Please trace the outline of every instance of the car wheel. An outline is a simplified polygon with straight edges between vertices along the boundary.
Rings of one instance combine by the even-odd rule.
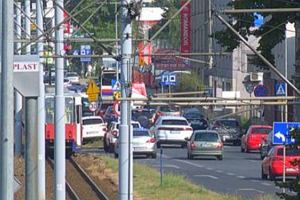
[[[264,173],[263,168],[262,166],[261,171],[261,177],[264,181],[265,180],[267,179],[267,175]]]
[[[157,157],[157,154],[155,153],[154,153],[150,156],[154,159],[158,158]]]
[[[108,153],[109,149],[108,144],[107,146],[106,138],[104,138],[103,141],[103,146],[105,153]]]
[[[114,151],[114,145],[110,143],[108,149],[109,153],[113,153]]]
[[[157,148],[160,148],[161,146],[161,145],[158,141],[157,143]]]
[[[272,172],[270,168],[269,171],[269,180],[274,181],[275,181],[276,177]]]
[[[220,156],[216,156],[218,160],[223,160],[223,155],[218,155]]]
[[[245,150],[241,145],[241,152],[245,152]]]
[[[114,158],[118,158],[118,154],[116,153],[114,153]]]

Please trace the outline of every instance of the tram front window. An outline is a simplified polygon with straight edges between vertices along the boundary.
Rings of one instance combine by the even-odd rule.
[[[75,122],[74,109],[74,99],[71,97],[66,97],[65,100],[65,108],[64,123],[70,123]],[[55,106],[54,97],[46,97],[45,103],[46,111],[46,123],[54,123],[55,115]]]

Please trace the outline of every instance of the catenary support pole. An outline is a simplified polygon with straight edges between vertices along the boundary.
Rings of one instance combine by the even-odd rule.
[[[38,186],[37,179],[37,122],[37,98],[35,97],[26,97],[25,100],[25,136],[26,134],[25,143],[25,199],[27,200],[38,199],[37,196],[37,184]]]
[[[17,156],[21,155],[22,151],[22,106],[23,98],[21,94],[17,91],[15,90],[14,94],[15,98],[15,155]],[[15,13],[16,19],[15,17],[16,24],[15,28],[16,34],[16,38],[21,39],[22,33],[21,26],[22,28],[21,17],[21,2],[17,2],[16,5]],[[21,47],[21,43],[19,42],[15,44],[15,48],[18,49]],[[20,55],[22,51],[18,50],[19,51],[15,52],[16,54]]]
[[[38,199],[41,200],[45,200],[46,196],[46,190],[45,192],[46,187],[45,178],[45,90],[44,86],[43,69],[43,63],[44,59],[40,57],[39,72],[39,86],[38,109],[37,115],[38,119],[38,130],[37,128],[38,136],[38,192]],[[36,3],[37,25],[38,29],[37,30],[37,36],[41,36],[43,33],[42,34],[43,26],[43,1],[41,0],[37,0]],[[40,56],[44,55],[43,54],[44,49],[43,42],[39,41],[37,44],[37,51]]]
[[[65,157],[66,153],[65,148],[65,134],[64,115],[65,111],[64,88],[63,82],[64,78],[64,58],[56,58],[55,61],[56,68],[55,79],[55,147],[54,151],[55,161],[55,183],[54,187],[55,193],[55,200],[65,200],[66,196],[65,187],[65,178],[66,174],[65,163]],[[58,55],[64,55],[63,40],[63,25],[59,25],[55,32],[55,37],[57,42],[55,44],[55,53]],[[64,14],[62,9],[64,5],[62,0],[57,0],[55,6],[55,25],[57,25],[64,20]]]
[[[13,57],[14,53],[13,46],[13,24],[14,26],[13,18],[14,20],[13,11],[13,1],[9,0],[1,0],[0,7],[2,8],[1,11],[2,20],[1,21],[6,23],[1,23],[1,48],[1,101],[1,113],[6,113],[0,115],[0,171],[0,200],[13,200],[14,198],[13,188],[14,172],[14,130],[14,124],[13,85]]]
[[[129,162],[130,157],[129,154],[130,150],[129,149],[129,132],[128,115],[130,115],[130,101],[121,101],[121,121],[120,130],[119,157],[119,200],[128,200],[132,199],[132,194],[129,193],[131,187],[129,181],[133,179],[131,178],[132,174],[128,173],[130,169]],[[121,53],[122,57],[121,70],[122,98],[127,97],[128,93],[129,79],[129,66],[131,62],[132,46],[132,31],[131,20],[128,15],[128,11],[126,6],[131,2],[128,0],[121,0]]]
[[[37,199],[37,191],[38,185],[37,181],[38,173],[37,169],[38,165],[37,160],[37,136],[38,138],[37,131],[37,98],[25,97],[25,135],[26,133],[25,142],[25,199],[28,200]],[[25,38],[31,38],[31,22],[29,18],[25,17]],[[31,16],[31,6],[30,8],[31,0],[25,0],[25,15],[27,16]],[[31,55],[31,47],[30,45],[26,47],[26,55]]]
[[[25,22],[25,37],[26,39],[30,39],[31,33],[31,23],[29,18],[26,17],[24,18]],[[31,16],[30,4],[30,0],[25,0],[25,8],[24,6],[25,11],[25,15],[27,16]],[[31,52],[31,45],[27,45],[29,46],[26,46],[26,54],[30,54]]]

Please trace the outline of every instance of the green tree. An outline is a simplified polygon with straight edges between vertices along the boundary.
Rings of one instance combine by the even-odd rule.
[[[165,12],[163,16],[164,18],[154,27],[150,31],[150,37],[156,33],[180,8],[181,7],[180,2],[180,0],[166,0],[162,1],[160,0],[156,0],[153,4],[153,6],[161,7]],[[159,39],[168,41],[168,42],[172,48],[179,48],[180,46],[180,35],[180,15],[177,15],[171,22],[159,35],[156,39]]]
[[[175,88],[176,92],[183,92],[198,91],[202,91],[204,90],[204,86],[201,80],[197,74],[192,72],[191,74],[182,74],[177,76],[177,84]]]
[[[261,13],[266,19],[264,24],[258,29],[252,29],[254,20],[254,15],[251,13],[233,14],[229,15],[230,20],[233,27],[242,35],[246,38],[250,35],[254,35],[261,38],[259,44],[258,50],[270,61],[274,64],[274,56],[271,52],[272,49],[285,38],[285,32],[286,28],[285,25],[288,21],[292,23],[300,19],[299,16],[289,12],[284,13]],[[237,9],[244,9],[267,8],[291,8],[300,7],[300,4],[295,2],[294,0],[242,0],[238,1],[233,1],[228,4],[228,6]],[[239,45],[239,42],[237,38],[229,29],[225,28],[225,29],[216,33],[215,36],[218,41],[226,50],[231,51]],[[259,66],[265,67],[263,63],[259,59],[255,59],[253,62]]]

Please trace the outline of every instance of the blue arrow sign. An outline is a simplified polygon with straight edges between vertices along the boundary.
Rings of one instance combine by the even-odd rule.
[[[293,129],[300,129],[300,122],[274,122],[273,125],[274,134],[273,135],[273,144],[282,145],[289,145],[295,143],[295,141],[292,137],[291,139],[291,133]]]

